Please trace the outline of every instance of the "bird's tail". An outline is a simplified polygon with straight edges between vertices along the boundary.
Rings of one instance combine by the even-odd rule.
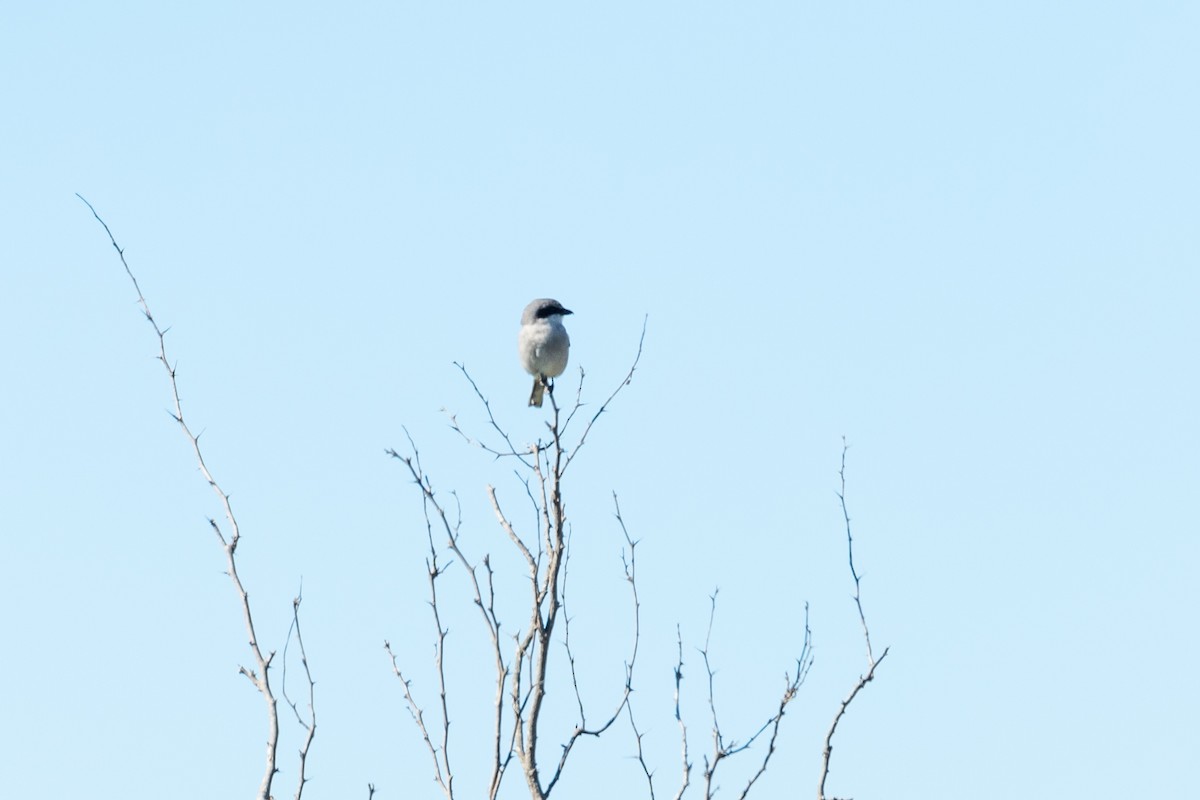
[[[529,401],[529,406],[534,407],[541,407],[543,403],[543,398],[545,386],[543,379],[539,376],[534,376],[533,387]]]

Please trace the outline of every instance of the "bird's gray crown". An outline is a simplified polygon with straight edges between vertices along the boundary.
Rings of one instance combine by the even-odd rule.
[[[530,324],[539,319],[545,319],[555,315],[568,315],[574,313],[563,307],[557,300],[546,298],[539,298],[530,302],[524,310],[521,320],[522,324]]]

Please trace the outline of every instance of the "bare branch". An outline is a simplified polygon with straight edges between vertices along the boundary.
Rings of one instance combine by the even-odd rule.
[[[464,364],[454,361],[454,366],[458,367],[471,386],[477,397],[483,405],[487,413],[490,425],[501,437],[505,442],[507,446],[506,450],[495,448],[467,434],[460,426],[455,415],[446,412],[450,419],[452,429],[470,444],[490,453],[498,459],[504,457],[515,457],[527,467],[531,466],[527,458],[529,454],[525,451],[518,450],[507,433],[496,420],[489,402],[467,370]]]
[[[459,545],[459,525],[451,523],[445,509],[437,499],[430,481],[421,468],[418,449],[409,435],[412,456],[403,456],[394,450],[386,451],[389,455],[405,464],[422,493],[431,553],[429,571],[431,590],[431,607],[439,637],[435,657],[438,674],[443,715],[442,756],[441,766],[447,775],[442,790],[452,797],[452,778],[447,753],[449,742],[449,725],[446,687],[444,673],[444,640],[446,632],[441,622],[436,593],[434,589],[435,581],[446,569],[437,567],[437,549],[432,535],[433,517],[437,518],[447,539],[447,546],[463,564],[474,592],[474,601],[481,614],[491,642],[496,671],[497,695],[495,710],[493,761],[489,797],[496,797],[505,768],[511,756],[511,746],[507,754],[501,751],[502,705],[503,688],[509,675],[509,669],[503,658],[500,642],[501,624],[496,614],[490,560],[485,556],[482,562],[488,577],[487,602],[480,584],[477,566],[471,563]]]
[[[558,766],[546,789],[547,795],[559,779],[568,757],[577,740],[582,736],[598,737],[610,728],[629,704],[632,691],[632,679],[640,642],[640,603],[637,592],[636,571],[636,541],[630,536],[620,511],[618,497],[614,491],[613,496],[615,516],[621,528],[628,550],[628,559],[622,551],[625,577],[631,588],[634,614],[634,629],[630,656],[625,665],[625,680],[622,694],[611,714],[598,726],[590,729],[587,725],[583,702],[574,667],[574,659],[570,652],[568,618],[565,612],[566,582],[565,558],[563,586],[564,627],[568,632],[564,639],[570,663],[573,686],[580,713],[580,720],[567,742],[563,745]],[[639,759],[641,755],[640,736],[633,725],[638,741]]]
[[[239,671],[250,679],[265,701],[268,721],[268,735],[264,773],[257,796],[259,800],[269,800],[276,768],[276,751],[279,733],[277,702],[270,685],[268,672],[275,653],[264,655],[260,648],[255,631],[248,595],[238,575],[235,553],[241,535],[228,494],[221,489],[205,463],[199,442],[199,435],[193,433],[185,420],[176,375],[176,370],[169,359],[165,345],[166,329],[161,328],[152,313],[139,285],[126,260],[124,250],[118,244],[109,227],[86,198],[77,193],[77,197],[86,205],[104,229],[138,295],[138,302],[145,317],[152,327],[158,340],[159,350],[158,358],[167,373],[174,405],[171,415],[178,424],[190,444],[202,474],[219,499],[230,527],[228,539],[214,520],[209,520],[221,543],[226,555],[227,569],[240,603],[251,650],[256,667],[252,670],[242,666]]]
[[[538,571],[538,563],[524,542],[517,534],[512,525],[506,518],[500,507],[494,488],[490,484],[486,488],[494,512],[501,526],[525,559],[532,574],[536,575]]]
[[[862,627],[867,650],[868,663],[873,665],[875,661],[872,651],[870,636],[861,601],[860,586],[860,577],[855,567],[850,521],[845,498],[845,467],[848,444],[843,436],[843,448],[839,473],[841,487],[837,494],[840,502],[846,531],[849,568],[854,582],[854,599]]]
[[[825,737],[821,772],[818,787],[818,800],[826,800],[825,789],[830,770],[830,762],[832,751],[832,741],[838,726],[851,703],[862,689],[874,679],[876,669],[888,655],[889,648],[885,648],[880,657],[876,660],[873,655],[867,623],[862,606],[860,592],[860,577],[855,568],[853,556],[853,542],[850,525],[850,519],[845,498],[845,465],[848,446],[843,436],[843,445],[841,465],[839,472],[841,487],[838,494],[843,514],[847,539],[849,568],[855,585],[854,599],[862,627],[867,650],[868,669],[858,680],[841,704]]]
[[[587,423],[578,441],[565,460],[562,466],[563,473],[577,455],[583,446],[592,427],[624,387],[630,384],[641,358],[648,319],[648,314],[644,319],[636,355],[626,376],[622,381],[613,391]],[[557,406],[556,409],[556,434],[557,438]],[[576,410],[581,404],[577,399]],[[582,387],[583,374],[581,369],[581,385]],[[563,435],[566,432],[564,424]],[[574,417],[574,410],[570,415]]]
[[[281,686],[283,697],[292,709],[300,726],[305,729],[306,734],[299,752],[299,772],[295,800],[301,800],[304,787],[308,780],[306,776],[306,759],[315,735],[316,724],[314,699],[315,693],[315,683],[311,674],[303,641],[298,611],[302,600],[302,585],[293,603],[293,620],[285,643]],[[309,722],[305,721],[299,711],[296,703],[289,698],[286,688],[287,655],[293,631],[297,640],[308,686],[308,704]]]
[[[709,648],[715,613],[717,595],[720,588],[716,588],[710,598],[710,616],[704,648],[700,650],[704,663],[707,676],[708,700],[712,721],[713,754],[711,760],[707,754],[704,757],[704,776],[705,782],[704,791],[706,800],[714,794],[713,780],[719,764],[729,754],[720,729],[715,703],[714,690],[714,675],[709,658]]]
[[[785,672],[785,688],[776,713],[764,726],[747,741],[745,747],[749,747],[769,725],[771,732],[768,747],[758,770],[749,780],[739,796],[739,800],[744,800],[757,780],[765,773],[771,757],[775,752],[778,733],[786,707],[795,697],[799,688],[803,683],[813,663],[811,628],[809,624],[809,608],[805,603],[804,638],[801,654],[796,663],[796,673],[790,677]]]
[[[405,678],[398,664],[397,658],[391,648],[389,642],[385,641],[384,646],[392,664],[394,673],[400,681],[404,688],[406,705],[424,741],[433,761],[435,769],[435,779],[447,797],[451,797],[449,786],[443,774],[437,748],[434,744],[425,724],[422,710],[413,697],[411,690],[411,681]],[[371,786],[372,795],[374,790]]]
[[[616,493],[614,491],[614,505],[616,509],[616,516],[626,540],[630,555],[628,561],[623,558],[626,578],[630,584],[633,597],[635,613],[635,628],[633,653],[627,665],[626,680],[626,690],[622,701],[627,712],[637,747],[637,759],[646,779],[651,800],[655,800],[653,773],[646,762],[642,743],[643,735],[639,730],[636,723],[631,695],[633,666],[636,658],[640,641],[640,601],[637,593],[635,553],[637,542],[630,537],[621,515]],[[678,682],[680,674],[677,668],[676,714],[678,719]],[[686,764],[686,736],[684,760]],[[617,713],[621,712],[618,706]]]
[[[654,791],[653,772],[649,767],[646,761],[642,743],[643,737],[642,732],[638,729],[634,715],[632,702],[626,704],[626,709],[630,723],[631,728],[634,734],[637,751],[636,752],[636,757],[646,779],[647,783],[650,800],[655,800],[656,796]]]
[[[711,595],[710,618],[704,646],[701,652],[708,680],[708,699],[712,721],[713,752],[704,756],[704,796],[707,800],[715,795],[720,787],[715,782],[715,776],[721,761],[750,749],[765,732],[771,731],[767,747],[757,771],[752,775],[739,795],[739,800],[746,798],[757,781],[765,772],[775,751],[778,732],[788,705],[796,696],[812,665],[813,659],[807,604],[805,605],[804,638],[800,656],[796,659],[796,670],[794,674],[785,673],[784,689],[776,712],[743,742],[725,739],[720,727],[715,702],[714,679],[715,673],[708,658],[718,590]],[[691,768],[686,759],[686,731],[684,731],[684,784],[676,798],[681,796]],[[682,656],[676,672],[676,713],[678,718],[678,685],[681,680]]]
[[[681,630],[677,624],[677,640],[678,658],[676,667],[674,672],[675,682],[674,696],[675,716],[680,728],[682,772],[682,778],[679,790],[675,796],[675,800],[681,800],[690,783],[692,764],[689,759],[687,734],[686,725],[681,715],[680,704],[681,685],[683,678],[683,666]]]
[[[578,709],[580,722],[578,727],[586,727],[586,711],[580,690],[576,668],[576,659],[571,646],[570,625],[571,617],[568,608],[568,586],[571,536],[568,535],[565,555],[563,561],[562,600],[564,631],[563,641],[568,661],[570,674],[574,693]]]

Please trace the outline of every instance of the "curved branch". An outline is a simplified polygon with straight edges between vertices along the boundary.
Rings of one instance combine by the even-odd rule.
[[[845,469],[848,446],[844,436],[839,476],[841,485],[837,495],[841,504],[847,540],[849,568],[854,582],[854,598],[866,644],[868,671],[862,675],[842,702],[825,737],[823,750],[822,765],[818,788],[818,800],[826,800],[825,788],[829,773],[833,738],[839,724],[852,702],[866,685],[874,680],[876,668],[888,656],[889,648],[885,648],[879,659],[874,659],[867,623],[861,602],[860,587],[860,577],[854,565],[853,546],[849,516],[845,496]]]
[[[644,319],[637,349],[634,359],[626,376],[605,401],[587,423],[577,443],[566,458],[562,468],[563,473],[568,468],[583,446],[592,427],[620,392],[630,384],[641,358],[648,321],[648,314]],[[577,398],[575,408],[568,417],[567,424],[582,404]],[[557,433],[557,406],[555,428]],[[583,373],[581,369],[581,385],[582,387]],[[566,423],[562,432],[566,433]]]

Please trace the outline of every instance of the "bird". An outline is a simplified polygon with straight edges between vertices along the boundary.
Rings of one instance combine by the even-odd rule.
[[[562,317],[573,313],[554,299],[540,298],[530,302],[523,311],[518,339],[518,352],[523,368],[534,377],[533,387],[529,400],[529,407],[542,407],[544,390],[550,385],[548,380],[563,374],[567,364],[570,342]]]

